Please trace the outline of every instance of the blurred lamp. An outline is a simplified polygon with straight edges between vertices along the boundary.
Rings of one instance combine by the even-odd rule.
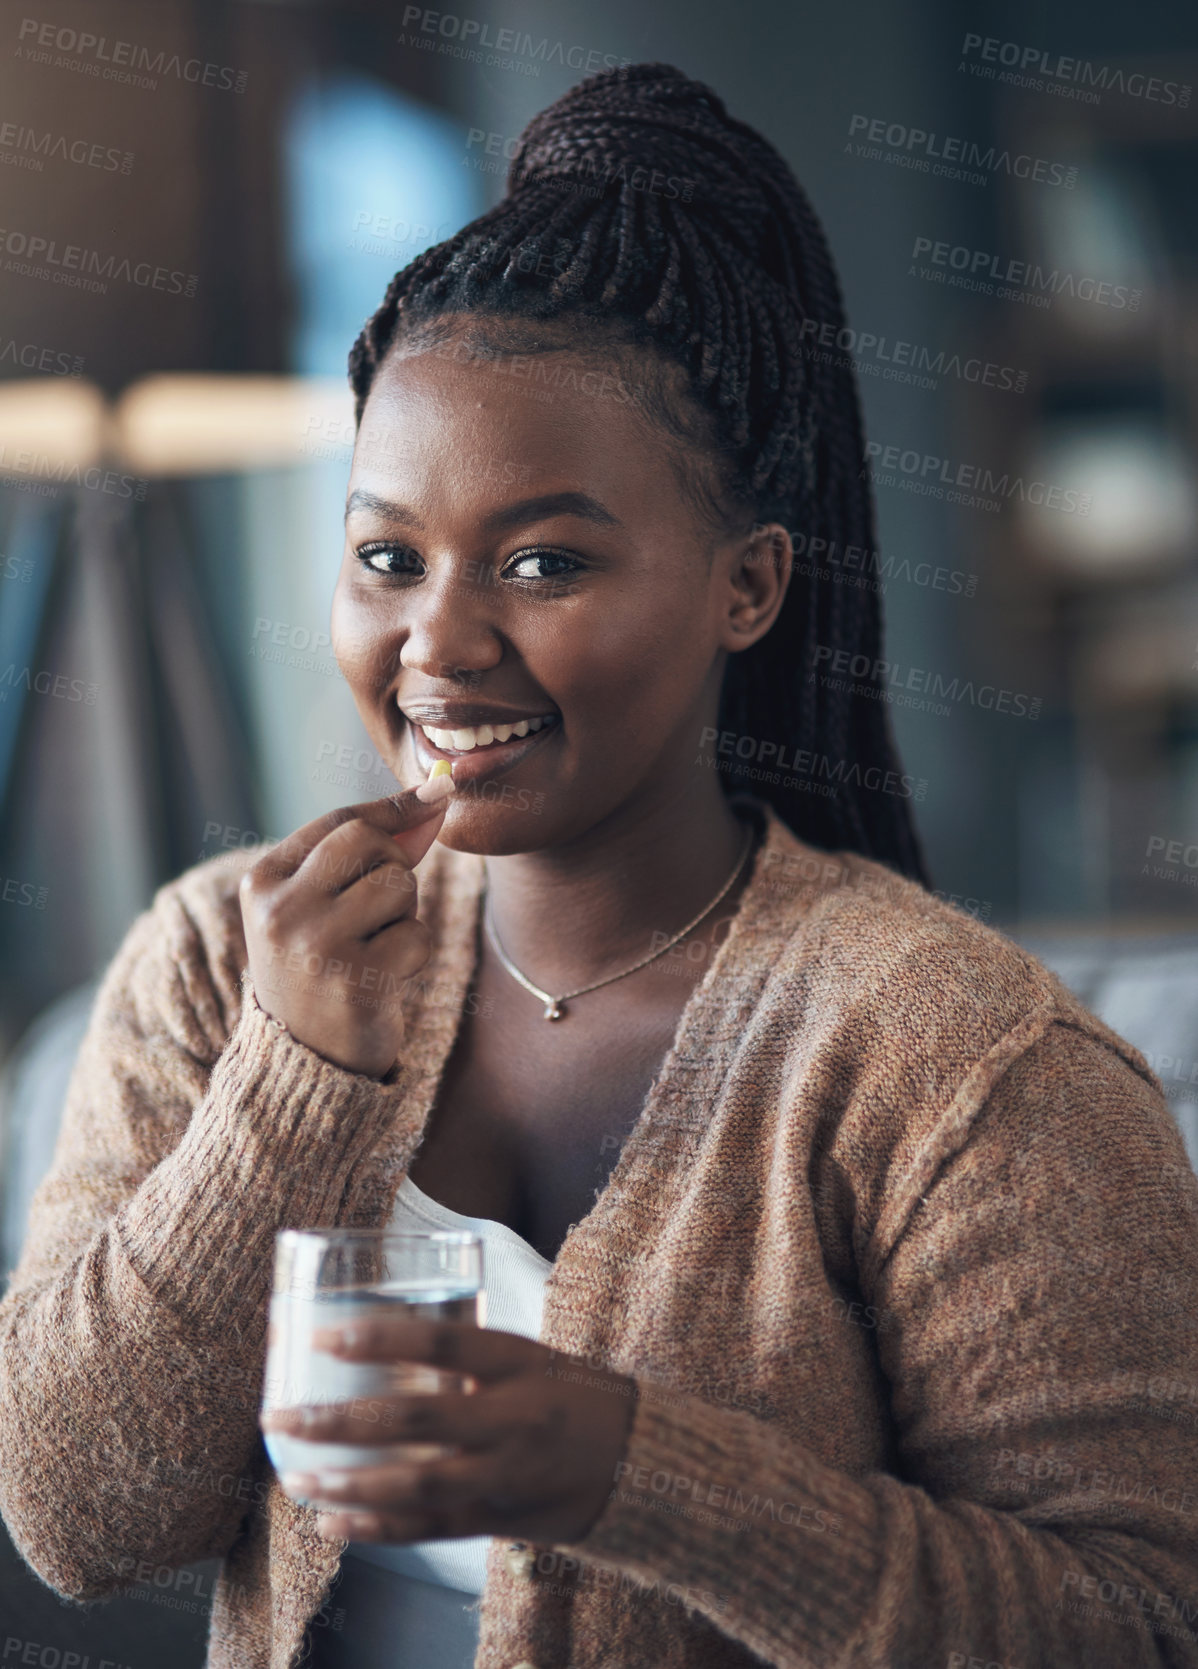
[[[1028,492],[1044,501],[1018,498],[1018,517],[1022,539],[1045,565],[1085,579],[1119,579],[1170,570],[1184,563],[1198,536],[1198,502],[1193,485],[1191,462],[1176,438],[1150,419],[1118,416],[1097,421],[1075,419],[1043,431],[1028,452],[1024,474]]]
[[[102,392],[92,384],[74,379],[50,381],[42,378],[0,383],[0,473],[7,477],[24,477],[52,484],[76,482],[82,472],[99,464],[106,451],[107,406]]]
[[[350,459],[354,439],[353,398],[345,380],[200,374],[152,376],[133,384],[119,400],[115,414],[115,441],[125,465],[142,476],[174,476],[207,473],[228,473],[301,464],[314,458]]]

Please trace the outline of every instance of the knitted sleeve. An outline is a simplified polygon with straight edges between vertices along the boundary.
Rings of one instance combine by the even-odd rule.
[[[201,932],[174,881],[130,928],[101,985],[70,1084],[52,1167],[34,1196],[24,1248],[0,1311],[0,1511],[18,1550],[39,1577],[65,1597],[85,1602],[120,1590],[139,1561],[171,1567],[224,1553],[237,1538],[255,1465],[274,1234],[282,1227],[335,1221],[347,1182],[396,1112],[405,1083],[402,1068],[384,1084],[333,1065],[269,1024],[254,1001],[239,1002],[231,954],[214,911]]]
[[[906,1669],[996,1664],[1008,1669],[1138,1669],[1198,1665],[1198,1184],[1162,1094],[1097,1037],[1072,1024],[1050,1023],[1012,1058],[969,1119],[952,1107],[926,1141],[926,1181],[903,1220],[891,1219],[862,1272],[863,1294],[878,1316],[878,1346],[901,1446],[895,1471],[852,1477],[755,1417],[690,1396],[640,1397],[617,1489],[573,1554],[615,1565],[643,1584],[672,1580],[699,1597],[695,1608],[719,1630],[779,1669]],[[746,1526],[733,1512],[676,1515],[660,1509],[664,1478],[719,1504],[732,1491],[786,1505]]]

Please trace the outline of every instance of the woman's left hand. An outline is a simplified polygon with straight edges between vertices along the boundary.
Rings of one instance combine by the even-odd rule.
[[[262,1429],[313,1441],[365,1445],[446,1444],[456,1452],[416,1461],[399,1450],[381,1449],[377,1466],[283,1474],[284,1492],[321,1503],[316,1530],[327,1539],[398,1543],[491,1534],[552,1544],[580,1540],[598,1518],[611,1491],[632,1423],[637,1381],[518,1335],[463,1323],[425,1321],[405,1316],[319,1329],[314,1345],[342,1360],[366,1363],[416,1362],[470,1377],[477,1383],[473,1390],[373,1394],[347,1406],[294,1408],[262,1414]]]

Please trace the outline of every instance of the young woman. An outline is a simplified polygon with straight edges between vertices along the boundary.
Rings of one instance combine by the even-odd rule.
[[[110,967],[71,1087],[60,1144],[2,1311],[0,1508],[22,1554],[55,1590],[82,1600],[220,1554],[210,1669],[288,1669],[292,1663],[543,1669],[1198,1665],[1198,1188],[1170,1111],[1146,1063],[1015,945],[929,894],[876,682],[825,675],[842,653],[873,668],[881,648],[877,593],[794,553],[874,548],[852,373],[803,354],[803,321],[842,325],[838,287],[815,216],[780,157],[705,86],[648,63],[586,80],[530,124],[504,202],[399,274],[350,356],[360,422],[333,619],[337,655],[369,733],[406,791],[322,817],[265,851],[200,865],[159,892]],[[279,1227],[462,1224],[487,1237],[488,1328],[401,1323],[328,1342],[358,1360],[431,1362],[474,1376],[471,1392],[388,1398],[379,1412],[283,1410],[265,1431],[380,1444],[376,1467],[278,1479],[258,1430],[272,1242]],[[417,1464],[392,1446],[404,1437],[449,1447]],[[442,760],[454,780],[418,788]]]

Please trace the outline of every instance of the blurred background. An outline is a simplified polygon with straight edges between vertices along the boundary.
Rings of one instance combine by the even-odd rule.
[[[623,61],[664,60],[709,83],[789,159],[825,224],[844,287],[850,332],[809,350],[851,355],[861,376],[880,533],[868,570],[883,592],[896,728],[937,890],[1045,956],[1093,1007],[1148,1054],[1198,1159],[1198,319],[1198,14],[1164,0],[977,4],[933,0],[729,5],[705,1],[463,0],[459,12],[355,0],[55,0],[52,11],[0,7],[0,1125],[5,1275],[19,1253],[27,1196],[48,1163],[61,1096],[98,976],[157,886],[219,851],[282,835],[327,809],[390,787],[337,671],[328,636],[353,429],[345,355],[394,272],[499,198],[512,145],[529,118],[586,74]],[[207,1615],[152,1593],[81,1616],[58,1605],[5,1548],[0,1623],[59,1646],[118,1652],[130,1664],[201,1662]]]

